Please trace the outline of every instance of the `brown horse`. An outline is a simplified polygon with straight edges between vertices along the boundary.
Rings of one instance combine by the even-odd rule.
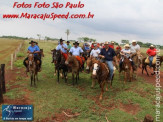
[[[100,100],[104,99],[103,98],[103,96],[105,84],[106,82],[106,91],[108,91],[108,86],[109,74],[109,70],[106,64],[101,62],[97,60],[93,60],[92,65],[93,70],[92,71],[92,77],[93,79],[97,79],[98,82],[100,86],[101,90],[100,96],[99,99]]]
[[[133,71],[131,63],[129,59],[125,56],[123,57],[124,59],[122,65],[123,66],[118,68],[120,69],[119,72],[119,77],[120,79],[120,74],[123,70],[124,72],[124,82],[125,84],[128,78],[130,82],[131,80],[132,82],[133,75]]]
[[[142,64],[142,75],[144,71],[144,68],[146,72],[149,77],[149,74],[147,70],[147,65],[148,65],[150,64],[145,62],[145,61],[147,57],[145,57],[144,59],[143,57]],[[157,59],[155,60],[159,61],[160,67],[161,65],[161,64],[163,61],[163,56],[157,56]],[[155,71],[156,67],[156,64],[152,64],[153,71]],[[150,74],[152,75],[156,74],[154,73],[156,72],[152,73]]]
[[[65,62],[65,64],[72,68],[72,78],[73,82],[72,82],[74,86],[74,76],[75,74],[76,84],[78,84],[78,82],[77,82],[79,79],[79,75],[80,65],[78,61],[75,56],[72,56],[70,54]]]
[[[36,87],[35,79],[36,81],[36,78],[38,82],[38,69],[37,64],[40,62],[35,61],[34,58],[34,54],[29,54],[28,57],[28,59],[26,63],[28,64],[29,71],[30,73],[31,85],[31,87],[34,80],[34,86]]]
[[[44,57],[43,49],[40,49],[40,53],[38,54],[40,59],[42,59],[42,57]]]

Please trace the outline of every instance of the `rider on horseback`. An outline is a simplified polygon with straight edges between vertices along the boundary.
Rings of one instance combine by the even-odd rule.
[[[34,53],[34,58],[35,62],[39,61],[38,68],[39,71],[41,71],[41,62],[42,64],[40,57],[39,59],[38,53],[40,53],[40,51],[39,47],[34,44],[37,43],[32,40],[29,44],[30,44],[32,45],[28,47],[28,49],[27,53],[32,54],[30,53]],[[25,58],[24,62],[23,63],[26,68],[26,72],[29,72],[28,63],[27,64],[28,58],[29,57]]]
[[[134,63],[130,56],[131,54],[131,52],[129,44],[127,44],[123,47],[125,47],[125,49],[122,49],[120,53],[122,56],[122,57],[119,64],[121,70],[124,59],[124,55],[125,56],[129,59],[134,70],[135,70]]]
[[[98,56],[100,52],[100,50],[97,45],[98,44],[94,44],[94,50],[93,48],[90,54],[90,56],[95,58],[98,59]]]
[[[109,42],[105,42],[105,48],[102,49],[99,56],[100,57],[104,59],[105,59],[106,62],[108,66],[110,73],[109,74],[109,78],[108,82],[111,82],[113,75],[114,71],[114,67],[112,61],[114,60],[112,59],[116,57],[116,53],[115,53],[114,49],[110,48],[109,46]]]
[[[157,56],[156,55],[156,48],[155,50],[154,45],[151,45],[149,49],[148,49],[146,53],[149,57],[150,64],[149,62],[150,69],[152,67],[153,57]]]
[[[69,52],[71,53],[69,54],[76,56],[76,58],[80,63],[80,67],[81,65],[82,70],[84,70],[84,59],[82,59],[81,55],[83,52],[82,48],[78,46],[80,45],[79,44],[76,40],[76,42],[72,44],[75,46],[71,48]]]
[[[62,54],[65,59],[66,60],[68,56],[67,51],[67,45],[64,43],[62,42],[66,40],[60,39],[60,43],[59,44],[56,48],[56,50],[60,50]]]

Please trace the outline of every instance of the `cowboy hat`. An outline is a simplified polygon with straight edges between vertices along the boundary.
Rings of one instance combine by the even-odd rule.
[[[104,44],[104,45],[108,45],[109,43],[107,40]]]
[[[67,41],[67,43],[70,43],[70,41]]]
[[[111,41],[112,44],[114,44],[114,41]]]
[[[154,47],[154,45],[150,45],[150,47]]]
[[[72,44],[75,45],[75,44],[79,45],[78,41],[76,41]]]
[[[130,45],[129,44],[125,44],[124,47],[130,47]]]
[[[137,41],[136,40],[132,40],[132,43],[137,43]]]
[[[31,40],[31,42],[29,42],[29,44],[36,43],[35,41]]]
[[[61,37],[60,42],[66,41],[65,40],[64,41]]]

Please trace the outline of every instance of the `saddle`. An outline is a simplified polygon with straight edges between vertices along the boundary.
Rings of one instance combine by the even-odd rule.
[[[148,56],[145,60],[145,63],[149,64],[150,63],[149,58]],[[156,64],[156,56],[154,56],[153,59],[152,64]]]

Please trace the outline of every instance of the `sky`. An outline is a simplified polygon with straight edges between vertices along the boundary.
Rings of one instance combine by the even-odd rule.
[[[24,8],[12,8],[14,2],[22,3],[22,0],[0,0],[0,36],[7,35],[37,38],[37,34],[41,34],[42,39],[46,36],[53,38],[61,38],[66,39],[66,32],[65,34],[66,28],[70,30],[69,40],[76,40],[80,37],[88,37],[96,39],[98,42],[111,41],[115,41],[120,43],[122,39],[126,39],[131,41],[134,40],[153,43],[159,45],[163,45],[163,0],[80,0],[84,4],[85,4],[84,8],[67,9],[65,8],[60,9],[44,8],[40,9],[36,8],[32,8],[28,9]],[[65,13],[69,12],[75,14],[86,14],[90,12],[95,15],[93,19],[58,19],[54,20],[46,19],[48,20],[20,19],[3,19],[2,16],[4,14],[16,14],[24,12],[33,13]],[[30,4],[34,4],[36,1],[41,3],[45,2],[51,4],[54,2],[65,3],[70,2],[74,4],[79,2],[79,0],[25,0],[24,2]]]

